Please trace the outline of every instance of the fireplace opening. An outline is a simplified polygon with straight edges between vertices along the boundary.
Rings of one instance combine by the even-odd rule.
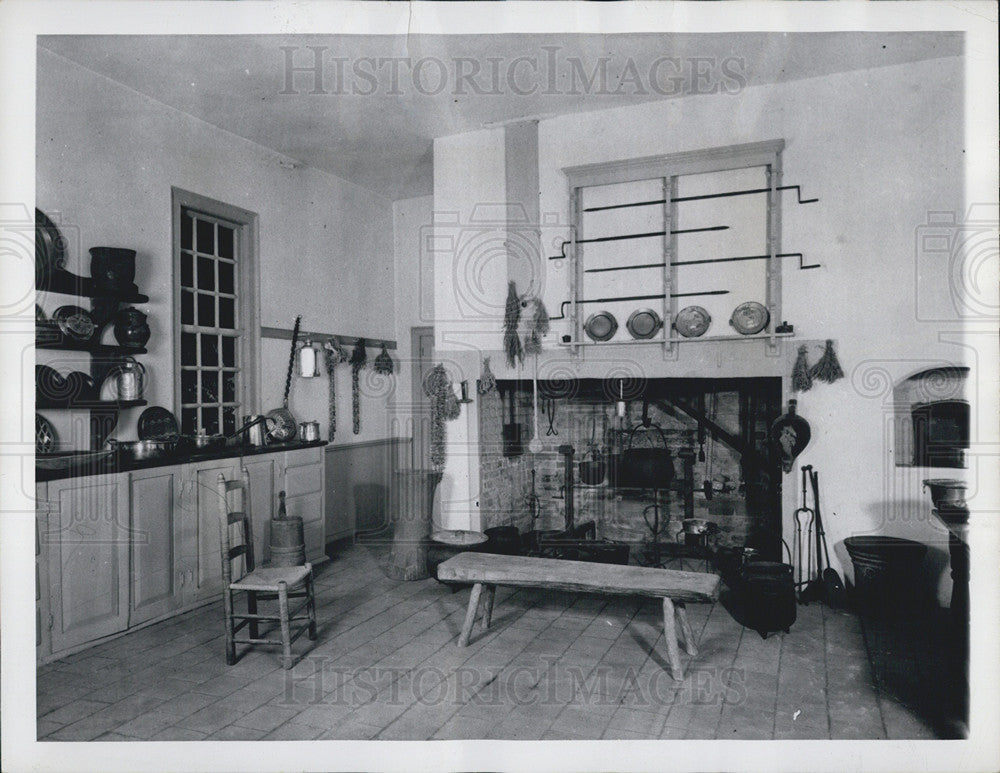
[[[960,468],[966,467],[970,436],[970,404],[966,397],[966,386],[969,368],[956,366],[931,368],[917,373],[896,384],[893,391],[893,406],[896,431],[896,466]]]
[[[496,389],[479,398],[480,450],[480,509],[486,527],[515,525],[522,533],[555,531],[567,528],[567,506],[574,526],[593,522],[598,539],[630,544],[634,563],[655,563],[674,546],[753,547],[767,560],[781,560],[781,470],[769,441],[769,428],[782,412],[780,378],[662,379],[629,382],[609,378],[538,382],[538,432],[543,451],[533,454],[527,450],[534,434],[533,395],[531,380],[501,380]],[[702,531],[692,533],[692,520],[702,523]],[[572,463],[567,467],[568,449],[572,449]]]
[[[929,403],[918,403],[913,405],[912,412],[914,439],[914,462],[916,466],[927,467],[965,467],[965,453],[969,446],[969,403],[961,400],[943,400]]]

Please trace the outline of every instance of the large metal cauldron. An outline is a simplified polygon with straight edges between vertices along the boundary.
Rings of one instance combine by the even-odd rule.
[[[639,424],[629,433],[628,446],[623,452],[617,469],[617,484],[623,487],[665,489],[674,478],[674,466],[664,433],[655,423],[645,430],[656,429],[663,448],[647,447],[634,447],[635,432],[644,425]]]

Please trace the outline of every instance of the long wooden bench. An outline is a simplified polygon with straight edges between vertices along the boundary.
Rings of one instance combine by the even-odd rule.
[[[483,603],[483,628],[487,630],[491,621],[496,585],[544,588],[565,591],[662,598],[664,627],[669,662],[673,677],[678,680],[684,679],[676,633],[679,626],[686,652],[693,656],[697,656],[697,646],[686,616],[685,603],[712,603],[718,598],[720,578],[715,574],[531,557],[465,552],[454,556],[438,565],[438,579],[443,580],[473,583],[466,616],[458,644],[467,647],[482,599]]]

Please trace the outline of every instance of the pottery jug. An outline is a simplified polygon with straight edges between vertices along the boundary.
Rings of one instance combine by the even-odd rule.
[[[120,345],[131,347],[143,347],[150,337],[150,331],[146,315],[134,307],[130,307],[119,310],[114,317],[114,335]]]

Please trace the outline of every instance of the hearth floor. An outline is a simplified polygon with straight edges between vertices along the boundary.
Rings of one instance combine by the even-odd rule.
[[[280,668],[279,647],[245,649],[236,666],[225,665],[221,604],[212,604],[38,668],[37,733],[41,741],[403,739],[922,739],[939,737],[918,700],[901,701],[878,679],[892,656],[866,649],[866,629],[859,616],[815,603],[800,607],[790,634],[773,634],[766,639],[736,622],[723,603],[688,606],[701,653],[693,660],[682,651],[686,679],[675,683],[666,664],[659,602],[498,587],[493,627],[485,634],[478,625],[469,648],[456,647],[469,590],[454,592],[432,580],[396,582],[381,573],[380,551],[356,544],[335,552],[332,561],[317,569],[318,640],[299,639],[292,648],[302,657],[290,672]],[[924,667],[917,660],[896,664],[904,670]]]

